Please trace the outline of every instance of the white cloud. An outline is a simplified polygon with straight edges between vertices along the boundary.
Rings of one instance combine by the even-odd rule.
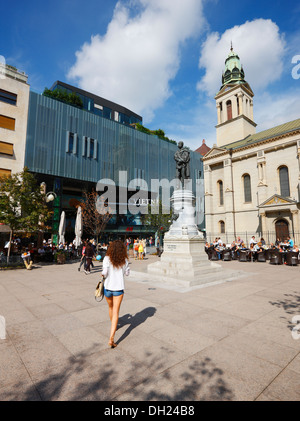
[[[180,45],[189,38],[197,34],[205,21],[202,14],[202,0],[130,0],[126,2],[120,0],[117,4],[111,21],[104,36],[98,35],[92,36],[91,41],[84,44],[76,54],[76,61],[68,73],[68,78],[75,81],[84,89],[116,102],[142,115],[146,120],[151,121],[155,109],[161,106],[171,95],[169,83],[175,76],[180,64]]]
[[[199,67],[205,69],[205,74],[198,84],[198,89],[205,92],[213,97],[218,91],[221,85],[221,77],[225,67],[225,60],[230,49],[230,43],[233,42],[233,49],[239,56],[245,72],[245,78],[255,92],[265,88],[271,83],[279,79],[283,71],[283,62],[285,51],[285,43],[283,35],[280,34],[278,26],[270,20],[261,19],[257,19],[250,22],[248,21],[241,25],[228,29],[221,35],[215,32],[210,34],[202,45],[201,56],[199,62]]]
[[[300,107],[299,103],[300,91],[300,87],[297,89],[291,89],[282,93],[273,93],[271,94],[267,92],[262,93],[256,100],[254,110],[254,118],[258,125],[257,128],[257,132],[300,118]]]

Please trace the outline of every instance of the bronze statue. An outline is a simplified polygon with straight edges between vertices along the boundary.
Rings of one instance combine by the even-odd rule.
[[[180,180],[181,184],[183,184],[185,180],[190,178],[190,152],[188,148],[182,146],[184,145],[182,141],[181,140],[178,144],[178,149],[175,153],[174,158],[176,162],[176,178]]]

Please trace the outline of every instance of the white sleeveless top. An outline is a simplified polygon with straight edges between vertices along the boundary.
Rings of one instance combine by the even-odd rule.
[[[105,255],[103,262],[103,267],[102,274],[106,278],[104,284],[105,289],[113,291],[117,291],[124,290],[124,275],[128,276],[130,273],[129,263],[127,259],[123,267],[119,268],[115,268],[112,264],[109,257]]]

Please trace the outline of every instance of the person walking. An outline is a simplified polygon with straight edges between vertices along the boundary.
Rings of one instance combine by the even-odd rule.
[[[140,240],[138,250],[139,255],[138,259],[141,260],[143,260],[144,254],[144,249],[143,242],[144,241]]]
[[[84,242],[82,250],[82,256],[80,262],[80,266],[79,264],[78,270],[80,273],[81,266],[84,265],[84,271],[86,267],[86,260],[85,253],[86,243]]]
[[[111,321],[111,325],[110,336],[108,344],[111,348],[115,348],[118,345],[114,342],[114,338],[117,328],[120,308],[124,294],[124,275],[129,276],[130,272],[129,264],[126,247],[122,241],[116,240],[109,245],[106,255],[103,261],[103,269],[102,274],[105,279],[104,284],[104,295],[108,304],[110,321]]]
[[[84,253],[86,261],[85,274],[91,273],[91,269],[90,268],[92,261],[92,260],[95,255],[94,250],[90,242],[86,246]]]

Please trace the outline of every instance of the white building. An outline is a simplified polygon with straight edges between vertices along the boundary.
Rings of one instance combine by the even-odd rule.
[[[216,127],[217,135],[217,144],[203,157],[205,186],[205,201],[206,229],[208,242],[218,236],[223,238],[225,242],[230,242],[240,235],[248,244],[252,234],[259,238],[263,237],[267,243],[274,242],[277,237],[283,238],[290,236],[295,239],[296,243],[300,244],[300,164],[299,160],[300,152],[300,118],[264,131],[257,133],[253,115],[253,99],[254,95],[249,84],[245,80],[245,75],[238,56],[231,47],[231,52],[226,60],[221,89],[215,97],[217,109],[218,123]]]
[[[24,167],[25,150],[26,140],[27,122],[30,86],[27,83],[28,76],[23,73],[19,72],[16,68],[0,63],[0,175],[8,175],[22,171]]]

